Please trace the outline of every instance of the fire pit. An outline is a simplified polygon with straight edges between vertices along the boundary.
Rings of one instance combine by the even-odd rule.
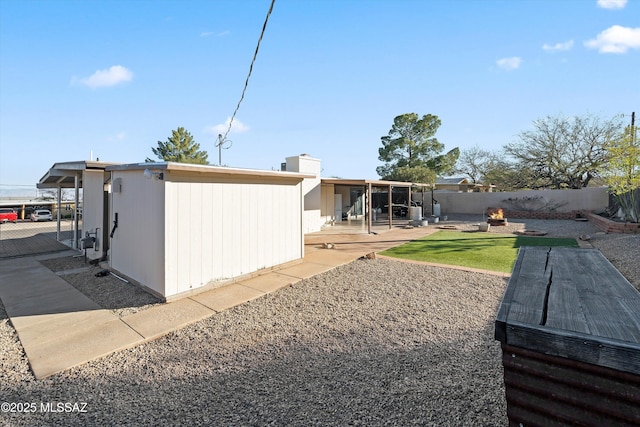
[[[489,208],[488,211],[488,221],[487,221],[490,225],[497,226],[506,226],[508,223],[506,218],[504,218],[504,211],[500,208]]]

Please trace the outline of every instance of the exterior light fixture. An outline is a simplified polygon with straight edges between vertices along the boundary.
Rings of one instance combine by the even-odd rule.
[[[152,171],[149,168],[145,169],[143,173],[145,177],[149,179],[153,178],[155,180],[163,180],[164,176],[163,172],[160,172]]]

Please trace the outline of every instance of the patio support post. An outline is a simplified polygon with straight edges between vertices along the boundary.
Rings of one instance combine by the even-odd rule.
[[[368,183],[366,188],[367,188],[366,192],[367,196],[367,214],[368,230],[368,234],[371,234],[372,222],[372,184]]]
[[[368,211],[367,212],[368,207],[367,192],[367,187],[366,183],[363,187],[363,191],[362,196],[363,197],[362,204],[362,228],[364,229],[367,221]]]
[[[301,248],[301,258],[304,258],[305,252],[305,245],[304,241],[305,241],[304,237],[305,233],[305,226],[304,222],[305,218],[304,209],[305,211],[305,205],[304,200],[305,196],[303,186],[301,181],[298,185],[300,188],[300,206],[299,210],[300,214],[300,235],[302,236],[300,244]]]
[[[392,229],[392,217],[393,213],[392,204],[392,187],[390,184],[388,187],[388,213],[389,225],[389,229]]]
[[[431,188],[431,215],[434,215],[434,185],[432,185]]]

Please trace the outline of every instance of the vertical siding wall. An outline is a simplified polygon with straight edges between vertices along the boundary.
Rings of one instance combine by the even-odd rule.
[[[164,266],[165,262],[164,243],[164,187],[167,183],[161,180],[149,179],[143,176],[143,170],[130,170],[126,171],[112,171],[112,186],[110,220],[111,229],[117,212],[118,214],[118,226],[111,241],[110,252],[110,266],[116,270],[158,293],[164,295],[165,291],[164,282]]]
[[[166,220],[164,232],[166,236],[165,256],[166,284],[164,295],[168,297],[267,268],[303,257],[302,210],[301,184],[240,182],[166,182]]]

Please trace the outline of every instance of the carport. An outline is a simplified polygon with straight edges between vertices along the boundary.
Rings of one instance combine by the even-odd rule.
[[[58,208],[62,203],[62,189],[74,189],[73,229],[71,243],[72,249],[80,249],[79,240],[82,236],[81,231],[80,220],[82,216],[82,229],[86,231],[91,230],[96,233],[102,230],[103,235],[97,237],[106,244],[108,241],[103,221],[107,207],[104,187],[109,175],[105,174],[105,168],[117,163],[93,161],[73,161],[67,162],[55,163],[40,180],[37,185],[37,189],[57,189],[57,202]],[[56,217],[57,224],[56,240],[60,241],[61,221],[61,213],[59,208]],[[105,244],[95,257],[99,257],[107,251]],[[81,203],[80,192],[81,188],[83,189]]]

